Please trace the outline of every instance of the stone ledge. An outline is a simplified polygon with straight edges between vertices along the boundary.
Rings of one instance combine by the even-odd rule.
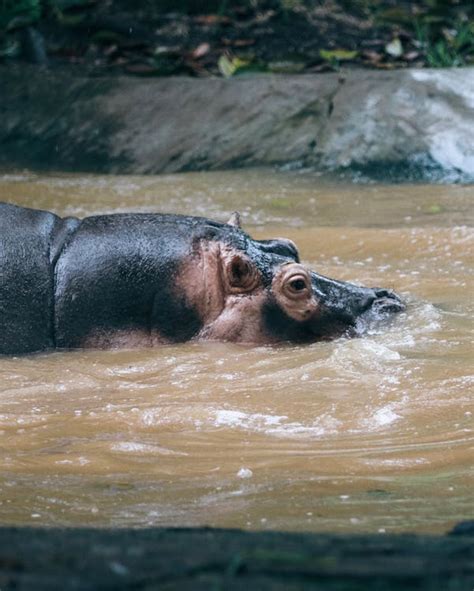
[[[249,589],[289,591],[307,589],[330,591],[380,590],[389,591],[464,591],[472,589],[474,582],[474,535],[471,527],[452,536],[303,534],[279,532],[252,533],[236,530],[198,528],[194,529],[80,529],[0,528],[0,588],[4,591],[12,589],[47,591],[54,589],[83,591],[140,589],[181,590],[220,589],[245,591]]]
[[[377,169],[383,178],[384,171],[398,167],[401,175],[412,166],[428,173],[434,168],[474,178],[474,68],[438,70],[353,71],[337,74],[281,76],[253,76],[228,79],[93,77],[71,75],[67,71],[4,67],[0,71],[0,166],[4,168],[25,167],[35,170],[56,170],[125,173],[158,173],[294,163],[317,168],[355,167],[364,170]]]

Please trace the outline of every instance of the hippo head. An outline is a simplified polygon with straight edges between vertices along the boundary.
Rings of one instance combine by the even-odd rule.
[[[299,342],[306,343],[333,338],[337,336],[361,334],[365,327],[403,310],[405,306],[397,295],[388,289],[369,288],[327,278],[314,272],[301,263],[296,245],[289,239],[254,240],[241,230],[238,216],[234,215],[227,225],[212,223],[194,242],[194,257],[182,276],[188,303],[198,310],[203,326],[199,338],[254,343]]]

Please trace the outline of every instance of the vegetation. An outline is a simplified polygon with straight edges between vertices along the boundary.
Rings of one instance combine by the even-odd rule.
[[[0,0],[0,31],[4,32],[16,28],[28,25],[39,20],[41,12],[40,0]]]
[[[26,60],[53,65],[76,65],[140,75],[159,75],[180,74],[201,76],[212,75],[232,76],[254,72],[320,72],[355,66],[386,69],[404,67],[457,67],[474,64],[474,4],[469,0],[424,0],[420,1],[364,0],[135,0],[0,0],[0,60],[9,63],[16,60]]]

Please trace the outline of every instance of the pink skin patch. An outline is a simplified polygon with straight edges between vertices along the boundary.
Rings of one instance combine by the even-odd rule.
[[[201,319],[203,327],[195,339],[241,343],[266,344],[278,342],[264,327],[263,316],[264,305],[273,299],[288,316],[296,321],[303,322],[318,314],[319,306],[312,292],[310,275],[306,267],[298,263],[286,263],[276,272],[271,287],[264,287],[262,277],[255,265],[245,254],[225,244],[214,241],[202,240],[195,244],[194,254],[179,268],[175,283],[176,297],[185,297],[187,305],[195,310]],[[83,346],[89,348],[137,348],[158,346],[170,342],[155,330],[138,329],[108,331],[96,330],[85,339]]]
[[[198,311],[204,325],[196,339],[201,340],[208,340],[257,343],[269,342],[268,336],[263,333],[261,308],[268,297],[268,292],[264,289],[260,273],[250,259],[239,251],[219,242],[211,241],[200,241],[196,247],[194,257],[181,268],[176,288],[181,294],[184,290],[187,303]]]
[[[178,289],[184,291],[188,304],[198,310],[204,326],[196,339],[259,344],[271,344],[279,341],[264,329],[263,316],[263,307],[273,297],[281,308],[289,317],[301,322],[309,319],[319,312],[319,305],[312,293],[310,273],[304,266],[297,263],[289,263],[282,266],[275,276],[271,288],[264,288],[260,273],[251,260],[239,251],[221,243],[210,241],[201,241],[196,249],[195,258],[182,269],[178,281]]]

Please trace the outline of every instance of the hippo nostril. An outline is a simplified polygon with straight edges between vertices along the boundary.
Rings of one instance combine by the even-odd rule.
[[[377,299],[388,298],[388,299],[392,299],[397,301],[401,301],[398,295],[394,292],[392,290],[379,288],[374,288],[374,292]]]
[[[397,294],[389,290],[383,289],[375,289],[374,291],[377,297],[376,298],[372,305],[373,310],[378,313],[395,313],[403,311],[405,309],[405,305]]]
[[[375,313],[376,315],[381,314],[394,313],[402,311],[406,308],[405,307],[398,295],[389,289],[373,288],[364,294],[364,297],[359,299],[358,308],[359,314],[368,311]]]

